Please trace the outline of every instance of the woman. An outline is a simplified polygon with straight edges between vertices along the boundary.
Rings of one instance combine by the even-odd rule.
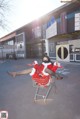
[[[8,72],[8,74],[14,77],[19,75],[30,74],[32,77],[33,75],[31,74],[35,74],[34,69],[35,70],[39,71],[39,73],[41,73],[45,75],[47,74],[48,75],[55,76],[57,80],[58,79],[62,79],[64,77],[61,77],[57,72],[56,74],[56,70],[59,68],[62,68],[62,66],[60,66],[60,63],[56,62],[53,64],[48,56],[43,56],[42,61],[41,65],[40,63],[39,65],[37,61],[34,61],[34,67],[29,69],[24,70],[17,72]],[[33,71],[34,73],[32,73]]]

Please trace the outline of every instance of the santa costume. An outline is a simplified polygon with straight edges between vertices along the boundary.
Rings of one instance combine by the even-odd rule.
[[[53,65],[52,63],[49,59],[48,61],[42,61],[41,65],[40,63],[39,65],[37,61],[34,61],[34,67],[32,68],[32,72],[29,74],[31,75],[33,80],[35,80],[36,83],[38,83],[38,85],[44,85],[45,86],[50,84],[52,75],[56,77],[57,75],[56,74],[56,70],[59,68],[61,68],[60,63],[55,62]],[[59,77],[59,76],[58,75],[58,77]]]

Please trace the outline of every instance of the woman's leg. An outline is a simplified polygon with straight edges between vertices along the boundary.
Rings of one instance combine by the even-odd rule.
[[[45,71],[45,72],[50,74],[50,75],[55,77],[57,79],[63,79],[62,75],[61,77],[60,74],[57,73],[50,70],[51,69],[46,68]]]
[[[31,73],[32,69],[33,68],[29,69],[28,69],[17,72],[8,72],[8,74],[14,77],[19,75],[23,75]]]

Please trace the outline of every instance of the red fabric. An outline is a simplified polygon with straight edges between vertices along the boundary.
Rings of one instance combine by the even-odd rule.
[[[46,72],[45,73],[42,71],[46,71],[44,70],[45,68],[49,68],[51,71],[56,72],[56,71],[59,67],[58,66],[54,66],[54,65],[50,63],[46,65],[46,63],[42,63],[41,65],[37,64],[34,65],[34,69],[36,70],[32,76],[32,79],[35,80],[36,83],[37,81],[38,85],[45,85],[43,86],[47,85],[51,77],[48,73],[48,75],[45,75]]]
[[[50,64],[47,68],[54,72],[56,72],[56,71],[58,68],[58,66],[55,66],[51,64],[51,66]]]
[[[34,65],[35,70],[36,68],[36,72],[32,75],[32,79],[35,80],[36,83],[37,81],[38,85],[44,85],[44,86],[48,84],[46,83],[48,83],[50,79],[50,75],[47,76],[42,73],[44,72],[42,72],[44,68],[44,65],[42,63],[41,65],[38,64]]]
[[[32,77],[32,81],[33,80],[39,84],[37,85],[41,85],[46,86],[48,83],[50,79],[50,76],[43,76],[45,75],[41,76],[36,75]]]
[[[51,64],[50,66],[49,64],[47,68],[54,72],[56,72],[58,68],[62,68],[62,66],[54,65]]]

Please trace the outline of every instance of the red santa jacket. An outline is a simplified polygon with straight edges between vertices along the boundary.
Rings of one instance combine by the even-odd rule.
[[[47,68],[54,72],[56,72],[56,70],[60,67],[61,67],[59,63],[57,64],[55,61],[54,66],[51,62],[47,63],[42,62],[42,64],[38,64],[38,62],[37,61],[33,62],[35,63],[34,66],[34,68],[32,68],[32,72],[29,74],[31,75],[33,80],[34,80],[40,85],[49,85],[51,77],[48,73],[45,72],[46,67]]]

